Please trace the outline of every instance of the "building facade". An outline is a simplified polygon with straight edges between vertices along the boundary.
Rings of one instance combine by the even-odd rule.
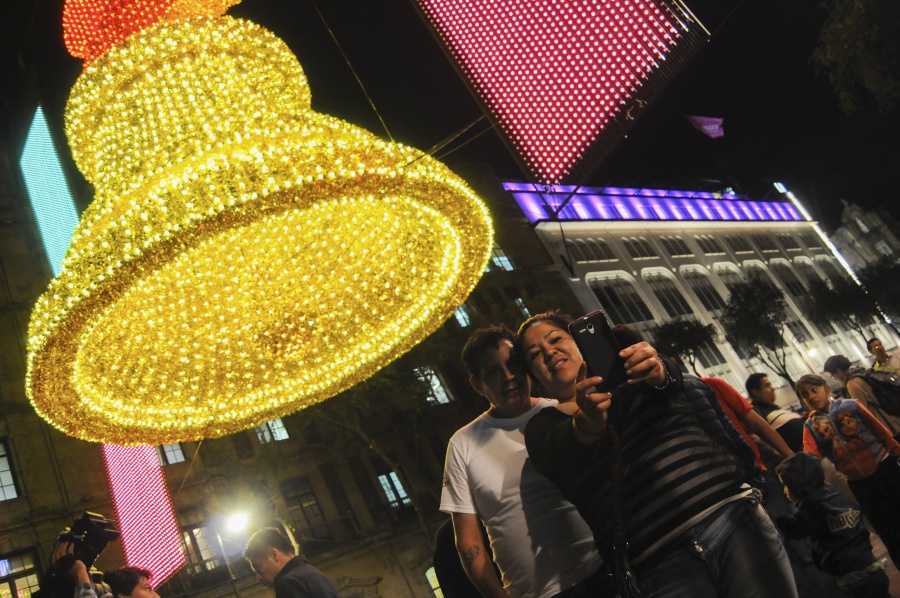
[[[632,325],[652,339],[655,327],[663,321],[686,318],[717,326],[719,342],[703,347],[698,359],[702,375],[721,377],[740,390],[750,372],[767,370],[766,366],[726,341],[719,319],[734,285],[753,273],[785,292],[789,315],[784,338],[788,342],[787,371],[795,379],[804,373],[819,372],[826,357],[839,352],[856,361],[867,357],[865,340],[838,321],[827,327],[817,327],[804,318],[803,302],[810,280],[833,281],[848,275],[821,230],[785,194],[774,201],[755,201],[729,193],[690,192],[667,190],[563,187],[547,191],[528,184],[506,183],[504,187],[527,217],[548,253],[568,272],[567,282],[584,310],[604,309],[613,322]],[[881,337],[896,341],[887,327],[874,321],[871,328]],[[787,403],[797,400],[782,379],[779,399]],[[778,387],[777,375],[770,377]]]
[[[841,215],[841,224],[831,236],[832,241],[851,266],[855,269],[863,268],[885,258],[896,258],[900,253],[900,242],[895,221],[887,214],[882,214],[873,210],[863,210],[859,205],[845,203]]]

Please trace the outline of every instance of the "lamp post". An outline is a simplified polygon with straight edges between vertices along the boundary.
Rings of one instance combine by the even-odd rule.
[[[223,540],[217,527],[216,534],[220,549],[224,560],[231,584],[237,598],[242,598],[236,582],[236,579],[224,548]],[[242,513],[238,513],[230,516],[227,521],[226,525],[229,531],[236,532],[243,530],[247,526],[248,519],[246,515]]]

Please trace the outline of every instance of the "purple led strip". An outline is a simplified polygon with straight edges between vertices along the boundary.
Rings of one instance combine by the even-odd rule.
[[[756,201],[731,193],[606,187],[602,188],[567,186],[544,187],[526,183],[507,183],[503,184],[504,189],[511,193],[526,217],[533,224],[550,220],[572,221],[601,220],[657,220],[756,221],[802,221],[802,216],[791,203],[779,201]]]

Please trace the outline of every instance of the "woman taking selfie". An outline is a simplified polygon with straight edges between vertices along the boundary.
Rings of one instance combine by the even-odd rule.
[[[779,598],[797,596],[789,563],[775,527],[759,504],[759,494],[745,482],[753,472],[752,458],[744,458],[748,448],[724,417],[710,389],[697,378],[684,379],[676,366],[624,326],[612,330],[620,348],[626,382],[611,392],[597,392],[595,387],[602,384],[601,377],[587,377],[582,355],[567,327],[572,318],[556,312],[531,317],[519,328],[516,349],[532,376],[559,405],[539,412],[529,423],[524,434],[529,455],[537,470],[558,485],[592,529],[598,547],[607,564],[615,590],[623,597],[664,598],[696,596]]]

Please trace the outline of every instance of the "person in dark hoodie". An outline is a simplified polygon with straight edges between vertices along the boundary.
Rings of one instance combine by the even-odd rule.
[[[288,537],[275,528],[270,527],[261,529],[250,537],[244,551],[244,556],[249,562],[258,582],[274,589],[276,598],[339,598],[338,590],[334,583],[311,564],[303,554],[295,554],[294,546]]]
[[[859,506],[824,481],[824,471],[818,458],[808,453],[796,453],[777,466],[776,472],[785,488],[785,495],[797,506],[797,513],[789,517],[780,517],[776,521],[787,537],[794,539],[809,537],[815,564],[836,578],[838,584],[847,595],[856,598],[889,598],[889,580],[882,564],[874,557],[868,531],[864,526]]]

